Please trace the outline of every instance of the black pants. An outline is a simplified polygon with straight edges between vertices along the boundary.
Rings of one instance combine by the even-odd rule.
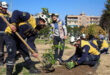
[[[15,35],[14,36],[16,37],[14,37],[16,40],[16,46],[18,51],[19,51],[23,58],[24,59],[26,68],[30,69],[30,68],[34,66],[34,64],[32,64],[32,61],[29,54],[29,50],[28,49],[22,41]],[[21,36],[24,38],[22,35]],[[19,32],[19,34],[20,34],[20,33]]]
[[[27,47],[26,47],[16,35],[12,36],[14,35],[7,35],[9,36],[5,36],[6,45],[8,54],[7,60],[7,75],[8,75],[8,73],[12,73],[13,72],[14,62],[15,64],[16,50],[18,50],[20,52],[24,59],[26,63],[28,68],[32,67],[33,65],[30,63],[32,62],[29,55]]]
[[[8,73],[12,73],[15,61],[16,51],[17,50],[16,45],[15,39],[11,36],[9,35],[7,35],[3,38],[5,38],[6,45],[8,54],[6,62],[7,67],[7,75],[8,75]]]
[[[55,36],[53,42],[53,43],[55,47],[55,53],[54,58],[57,59],[57,58],[62,59],[63,53],[64,52],[65,40],[60,38],[59,36]],[[61,47],[60,48],[59,54],[58,51],[59,44],[59,42]]]
[[[4,38],[5,34],[4,33],[0,33],[0,62],[4,62],[4,51],[5,39]]]
[[[82,64],[87,65],[94,66],[98,61],[100,57],[100,55],[93,55],[91,54],[87,56],[86,59]]]
[[[30,61],[31,60],[28,49],[22,42],[20,39],[16,39],[17,47],[17,49],[23,57],[24,60],[26,61]],[[30,65],[29,63],[28,67]]]
[[[108,51],[108,48],[102,48],[104,49],[100,50],[101,55],[102,53],[106,53],[107,55]]]
[[[98,61],[100,57],[100,55],[96,55],[90,54],[88,55],[87,55],[85,60],[80,64],[78,65],[87,65],[94,66]],[[81,58],[81,56],[75,57],[75,55],[74,55],[68,59],[67,62],[73,60],[74,62],[78,60],[78,58]]]

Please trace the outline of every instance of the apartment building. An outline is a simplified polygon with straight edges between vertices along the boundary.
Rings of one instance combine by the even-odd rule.
[[[68,15],[65,17],[66,25],[68,25],[72,27],[76,26],[80,27],[78,26],[88,26],[92,24],[97,24],[98,25],[100,21],[100,16],[88,16],[83,12],[79,15]]]

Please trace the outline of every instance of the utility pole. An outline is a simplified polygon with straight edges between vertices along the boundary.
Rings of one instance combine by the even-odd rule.
[[[11,13],[12,11],[12,0],[11,1]]]

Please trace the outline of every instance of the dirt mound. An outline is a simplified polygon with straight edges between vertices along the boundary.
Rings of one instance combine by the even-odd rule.
[[[94,69],[90,68],[92,67],[81,65],[83,66],[79,66],[75,68],[74,68],[71,70],[66,69],[64,66],[57,67],[54,72],[50,73],[42,73],[42,75],[97,75]]]

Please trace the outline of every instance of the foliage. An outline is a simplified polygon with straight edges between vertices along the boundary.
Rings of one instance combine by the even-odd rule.
[[[59,43],[59,45],[53,45],[52,44],[51,49],[46,50],[48,51],[43,54],[44,67],[45,66],[50,64],[54,65],[56,62],[56,61],[54,57],[54,50],[57,48],[61,50],[62,50],[62,45],[64,44]],[[50,45],[52,41],[53,43],[53,39],[52,39],[49,41],[48,39],[49,43]],[[53,34],[53,31],[50,31],[51,34]]]
[[[41,30],[40,31],[38,34],[39,34],[38,38],[39,37],[45,38],[45,37],[49,38],[51,30],[50,23],[49,19],[50,21],[50,17],[49,13],[48,8],[42,8],[42,14],[46,15],[48,19],[47,18],[48,23],[47,21],[47,26]]]
[[[43,37],[49,37],[50,27],[48,26],[47,25],[44,29],[40,30],[39,35],[39,37],[43,35]]]
[[[52,49],[49,49],[48,52],[43,54],[44,61],[45,65],[52,64],[52,65],[55,64],[56,60],[54,60],[54,53]]]
[[[110,34],[110,0],[107,0],[106,4],[105,5],[105,10],[103,10],[103,13],[101,17],[100,24],[100,25],[106,32]]]
[[[67,30],[68,34],[70,34],[74,31],[72,31],[72,27],[68,26],[67,25]]]
[[[70,36],[78,36],[80,32],[80,27],[76,27],[78,26],[71,28],[73,27],[67,26],[67,31]]]
[[[55,64],[56,61],[54,57],[54,52],[55,48],[59,48],[62,49],[62,44],[58,44],[60,45],[54,45],[56,46],[52,45],[51,49],[48,49],[46,53],[43,54],[43,58],[44,64],[45,65],[53,64],[51,65]],[[48,39],[51,37],[49,36],[53,34],[52,27],[49,26],[49,25],[43,29],[38,33],[41,35],[43,35],[44,39],[46,37],[48,37],[47,41],[50,45],[53,41],[53,39]],[[50,18],[49,13],[47,8],[42,8],[43,11],[41,12],[49,17],[47,18]],[[48,23],[51,23],[51,19],[50,22]]]
[[[62,50],[62,45],[64,44],[59,43],[59,45],[52,45],[51,49],[48,49],[47,52],[46,51],[43,55],[43,60],[44,58],[43,62],[44,60],[44,65],[49,65],[50,64],[54,65],[56,62],[56,61],[54,57],[54,52],[55,48],[59,48],[58,49]],[[51,41],[52,41],[52,40],[51,39]]]
[[[56,61],[54,58],[54,46],[51,46],[51,49],[48,49],[47,52],[46,51],[43,55],[43,59],[44,65],[45,67],[51,64],[52,65],[54,65]],[[48,38],[48,42],[50,45],[52,41],[53,42],[52,38],[50,41]],[[48,31],[52,34],[53,34],[53,31]],[[51,26],[50,29],[48,30],[51,30]],[[51,35],[49,34],[48,34],[49,36]],[[49,69],[51,67],[50,65]]]
[[[98,34],[103,34],[105,37],[106,33],[100,26],[93,24],[95,25],[91,25],[87,27],[82,28],[80,33],[83,34],[81,33],[85,33],[87,36],[88,39],[89,35],[94,35],[96,39],[97,38],[100,38],[98,36],[100,35]]]
[[[42,8],[42,13],[46,15],[47,15],[48,18],[49,13],[48,8]]]
[[[58,49],[62,50],[62,47],[64,44],[60,42],[59,45],[55,45],[54,44],[53,49],[59,48]]]
[[[80,32],[79,28],[80,30],[80,28],[76,26],[76,27],[73,28],[74,36],[79,36]]]
[[[2,67],[0,67],[0,75],[4,74],[6,72],[6,68]]]

